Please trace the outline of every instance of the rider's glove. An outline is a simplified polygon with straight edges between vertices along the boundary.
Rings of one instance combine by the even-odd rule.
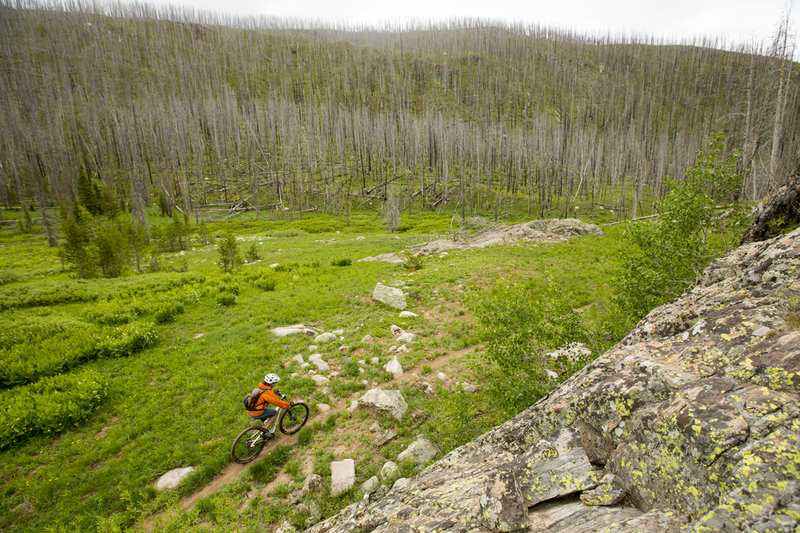
[[[295,405],[293,401],[288,402],[290,403],[290,407]]]

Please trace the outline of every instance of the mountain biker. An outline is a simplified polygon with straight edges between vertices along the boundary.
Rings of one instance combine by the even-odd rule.
[[[252,396],[258,398],[253,409],[247,409],[247,413],[252,419],[263,421],[263,426],[271,437],[273,433],[267,429],[278,411],[267,406],[274,405],[283,409],[289,408],[293,402],[283,400],[278,397],[274,386],[280,379],[275,373],[269,373],[264,378],[252,392]]]

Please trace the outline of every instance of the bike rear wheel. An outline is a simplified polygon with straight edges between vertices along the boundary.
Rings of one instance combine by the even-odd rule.
[[[267,440],[261,426],[253,426],[244,430],[237,436],[232,445],[231,450],[231,456],[234,461],[241,464],[245,464],[251,461],[257,457],[265,445]]]
[[[308,419],[309,415],[309,406],[304,402],[296,402],[287,409],[283,411],[279,423],[279,429],[283,434],[290,435],[296,433],[304,426]]]

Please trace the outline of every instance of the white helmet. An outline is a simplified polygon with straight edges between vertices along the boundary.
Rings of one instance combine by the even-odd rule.
[[[273,385],[277,383],[280,379],[277,374],[272,373],[268,373],[264,378],[264,383],[268,385]]]

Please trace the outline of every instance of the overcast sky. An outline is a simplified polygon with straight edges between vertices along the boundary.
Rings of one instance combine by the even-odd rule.
[[[720,37],[730,44],[750,41],[768,42],[785,9],[793,3],[792,18],[796,32],[798,17],[797,0],[511,0],[143,0],[137,1],[157,5],[169,4],[194,7],[201,10],[220,10],[230,13],[314,19],[338,23],[380,25],[385,22],[401,22],[411,19],[419,21],[439,21],[465,17],[530,23],[602,34],[651,35],[673,41],[698,37]]]

